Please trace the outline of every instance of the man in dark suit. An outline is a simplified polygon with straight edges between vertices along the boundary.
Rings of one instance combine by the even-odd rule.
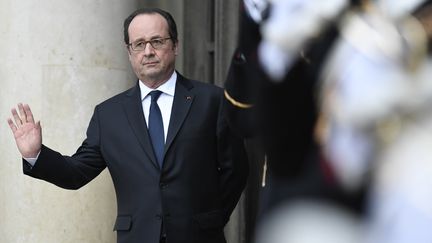
[[[131,64],[139,80],[136,86],[97,105],[87,131],[87,137],[74,155],[64,156],[42,144],[41,124],[34,121],[33,115],[28,105],[18,104],[18,112],[12,108],[13,119],[8,120],[19,150],[23,157],[24,173],[35,178],[42,179],[66,189],[78,189],[96,177],[107,166],[114,182],[117,197],[118,215],[114,228],[117,232],[119,243],[149,242],[188,243],[192,242],[219,243],[225,242],[223,229],[245,186],[248,170],[247,160],[242,140],[235,136],[226,124],[222,111],[223,97],[223,90],[215,86],[187,79],[175,71],[175,58],[177,54],[178,44],[176,25],[171,15],[161,9],[140,9],[131,14],[124,22],[124,37]],[[155,108],[158,112],[160,129],[157,133],[161,136],[162,146],[160,150],[154,140],[152,120]],[[157,89],[159,93],[155,99],[152,94]]]

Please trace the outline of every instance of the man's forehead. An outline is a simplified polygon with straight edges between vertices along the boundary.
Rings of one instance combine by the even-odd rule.
[[[156,26],[159,27],[163,27],[168,28],[168,24],[165,18],[159,14],[157,13],[146,13],[144,14],[140,14],[134,17],[130,24],[129,28],[134,27],[143,27],[141,28],[148,27]]]
[[[161,36],[165,37],[168,33],[168,26],[167,22],[161,15],[157,14],[140,14],[133,19],[130,25],[128,30],[130,35],[145,35],[146,38],[153,37]]]

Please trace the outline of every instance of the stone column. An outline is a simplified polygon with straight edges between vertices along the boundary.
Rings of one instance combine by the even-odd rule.
[[[138,5],[137,0],[82,0],[78,1],[58,0],[28,0],[24,1],[2,0],[0,4],[0,178],[0,242],[17,243],[26,242],[61,243],[108,243],[116,241],[116,234],[112,231],[116,213],[116,201],[112,182],[107,170],[86,186],[77,191],[68,191],[47,183],[23,175],[20,156],[6,121],[10,114],[10,108],[20,102],[29,103],[37,120],[41,120],[44,144],[65,154],[73,154],[85,137],[85,132],[95,105],[107,98],[126,89],[136,82],[131,70],[123,42],[123,21]]]

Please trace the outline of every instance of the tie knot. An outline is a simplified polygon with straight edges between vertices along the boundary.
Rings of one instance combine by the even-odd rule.
[[[157,100],[161,94],[162,92],[158,90],[154,90],[149,93],[151,97],[152,102],[154,101],[158,101]]]

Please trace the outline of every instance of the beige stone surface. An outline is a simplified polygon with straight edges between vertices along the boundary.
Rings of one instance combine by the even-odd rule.
[[[23,175],[20,156],[6,121],[10,114],[10,109],[20,102],[29,103],[37,120],[41,120],[44,144],[64,154],[72,154],[84,139],[87,126],[95,105],[107,98],[126,89],[134,84],[134,77],[131,73],[122,38],[123,20],[137,5],[135,0],[82,0],[78,1],[56,0],[28,0],[24,1],[2,0],[0,4],[0,161],[0,243],[106,243],[115,242],[116,236],[112,230],[116,212],[116,203],[112,181],[107,170],[86,186],[76,191],[64,190],[46,182],[31,178]]]

